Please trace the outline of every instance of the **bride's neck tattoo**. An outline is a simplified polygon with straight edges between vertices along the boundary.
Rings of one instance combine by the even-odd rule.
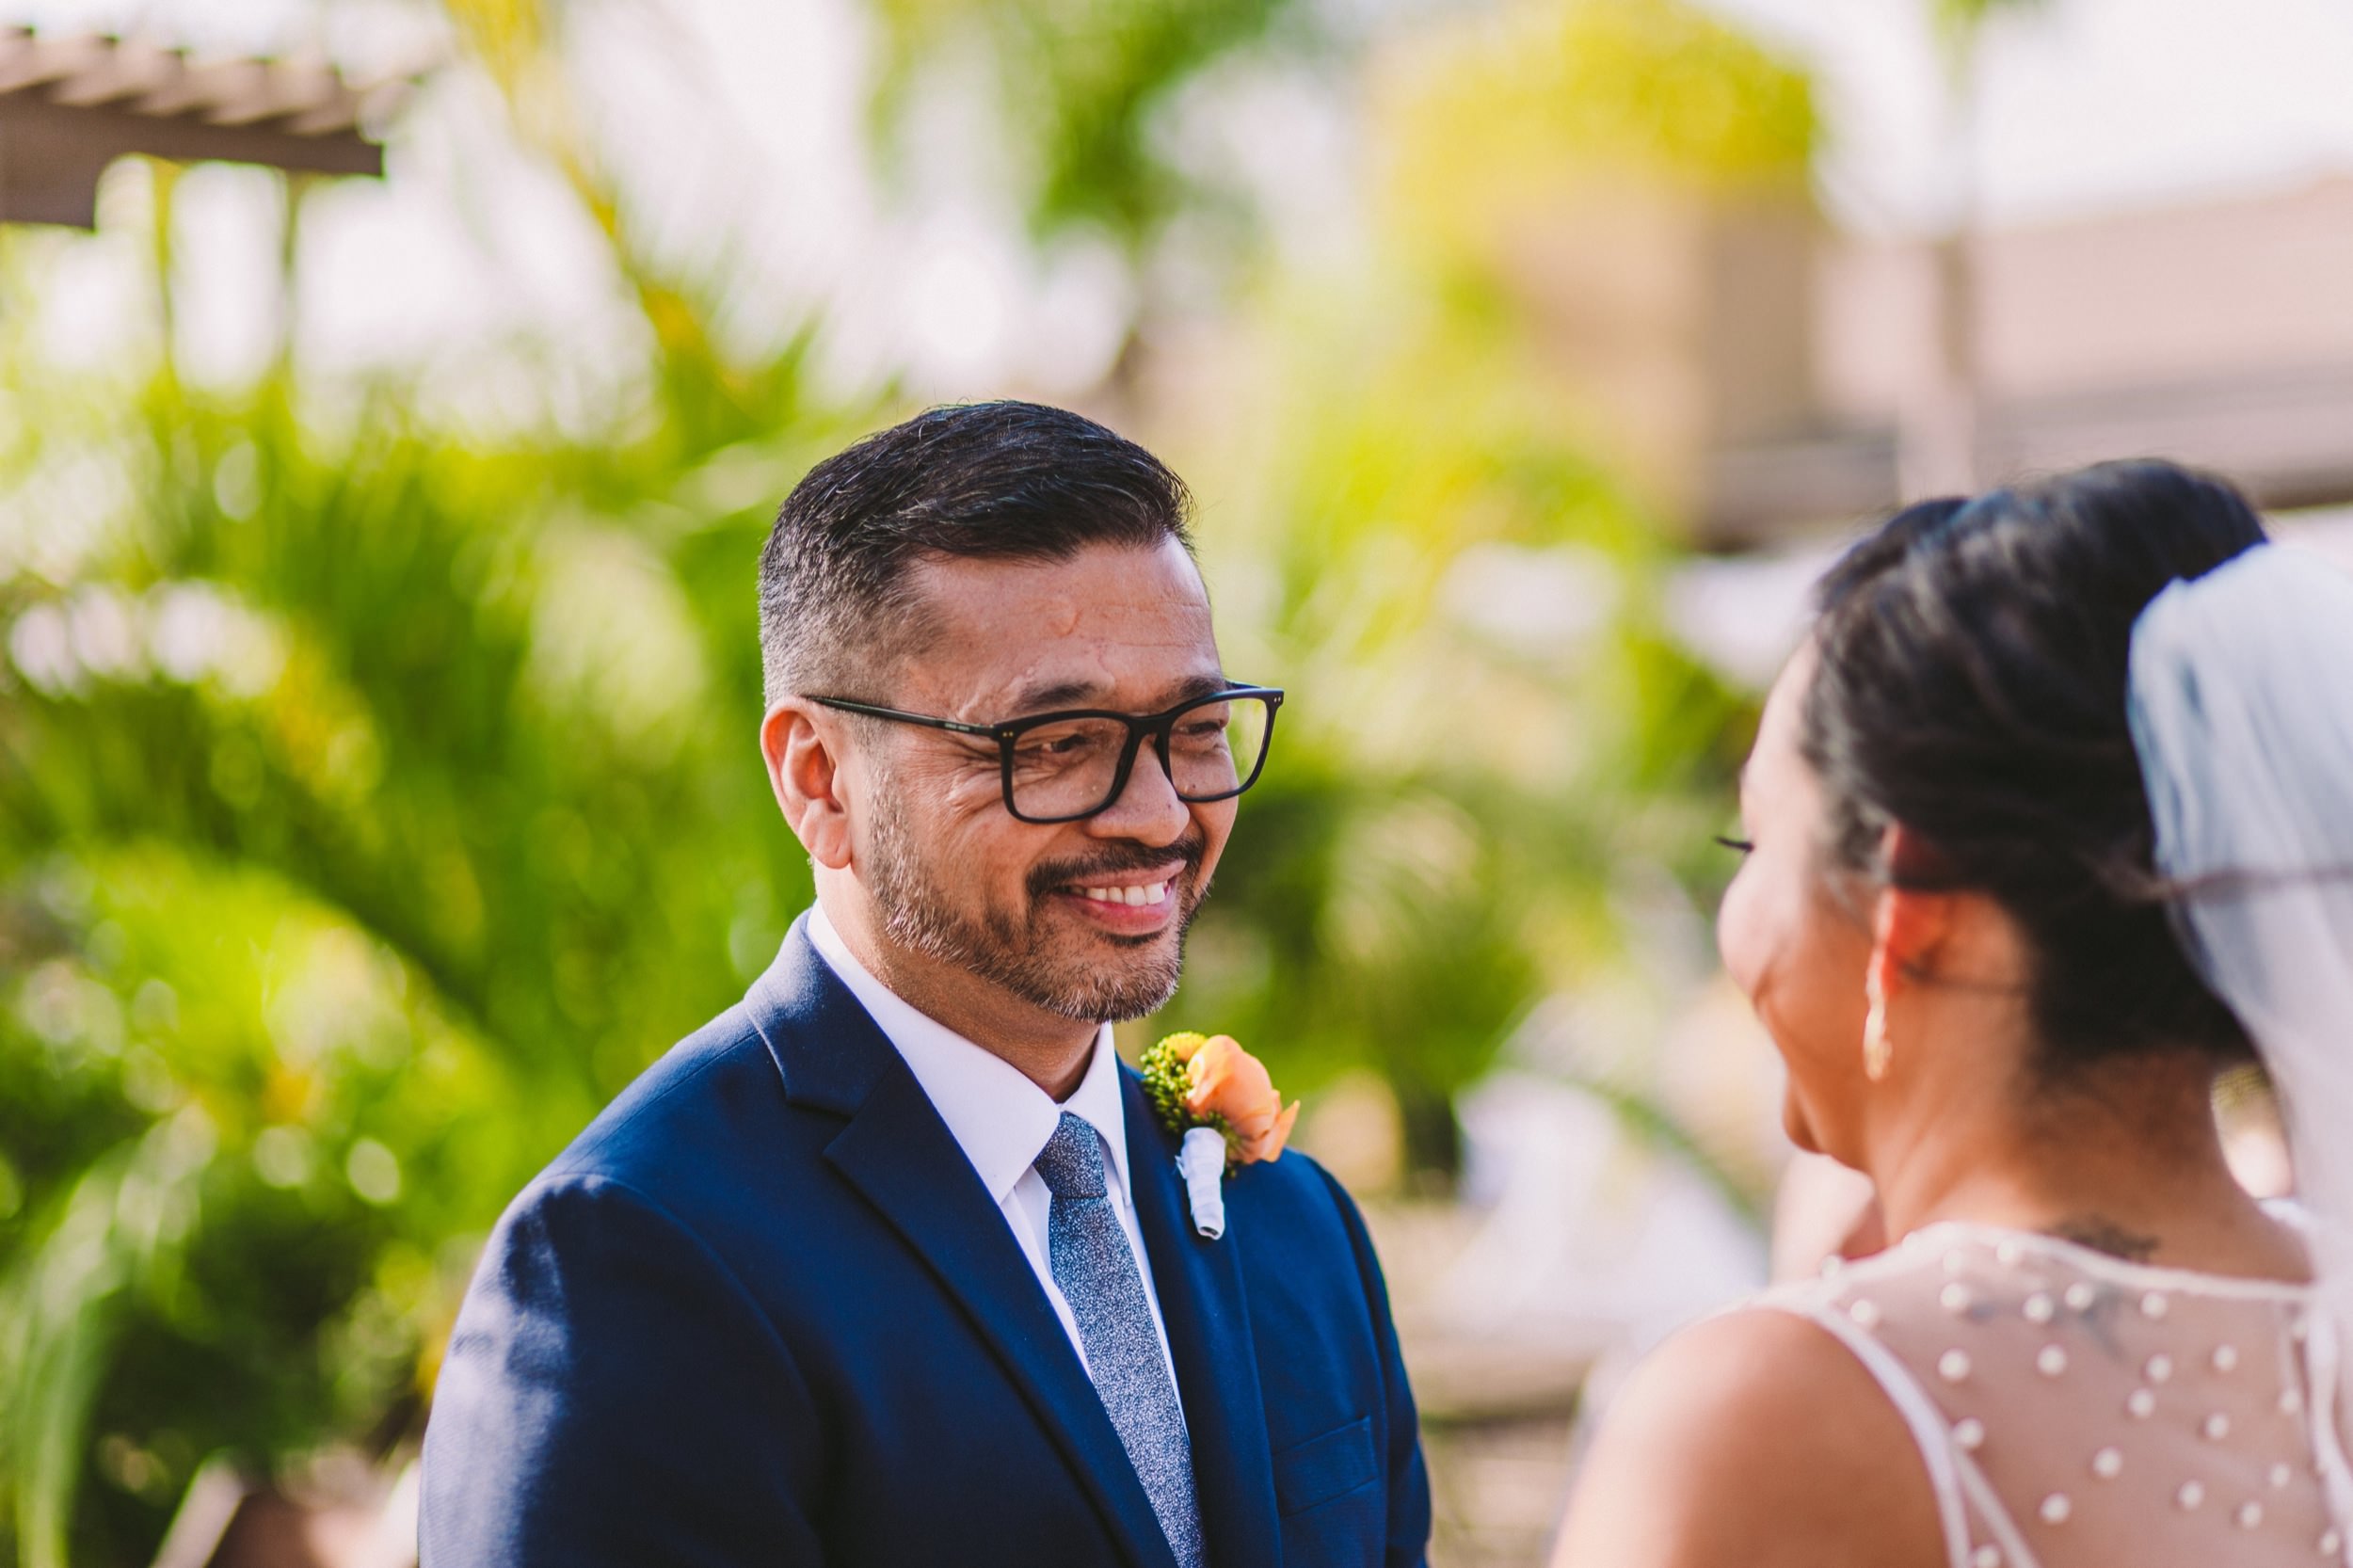
[[[2146,1263],[2154,1256],[2159,1244],[2158,1238],[2135,1232],[2097,1215],[2071,1217],[2050,1227],[2049,1234],[2086,1248],[2130,1262]]]

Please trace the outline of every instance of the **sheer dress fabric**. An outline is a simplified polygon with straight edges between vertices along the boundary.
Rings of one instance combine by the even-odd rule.
[[[2343,1498],[2353,1494],[2339,1411],[2336,1337],[2311,1288],[2137,1265],[2048,1237],[1947,1222],[1918,1231],[1890,1251],[1753,1304],[1805,1317],[1843,1342],[1881,1385],[1911,1428],[1936,1495],[1950,1568],[2073,1568],[2129,1563],[2144,1568],[2351,1564]]]

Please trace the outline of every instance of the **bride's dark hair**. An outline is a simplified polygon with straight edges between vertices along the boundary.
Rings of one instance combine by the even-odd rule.
[[[2194,579],[2266,538],[2253,507],[2228,482],[2157,460],[2108,463],[1971,499],[1926,502],[1902,511],[1849,551],[1819,584],[1814,642],[1820,663],[1803,708],[1801,749],[1826,789],[1830,860],[1882,883],[1987,893],[2017,921],[2030,948],[2029,1008],[2048,1072],[2058,1075],[2130,1053],[2187,1048],[2235,1060],[2251,1055],[2243,1027],[2196,973],[2174,938],[2153,864],[2153,824],[2125,712],[2130,638],[2140,610],[2172,581]],[[1886,865],[1881,841],[1894,822],[1921,842],[1917,860]]]

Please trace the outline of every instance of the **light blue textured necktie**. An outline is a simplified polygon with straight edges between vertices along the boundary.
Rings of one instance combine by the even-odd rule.
[[[1034,1165],[1052,1195],[1048,1224],[1051,1275],[1074,1315],[1093,1383],[1149,1499],[1180,1568],[1201,1568],[1202,1538],[1187,1432],[1128,1236],[1107,1192],[1103,1152],[1097,1132],[1086,1120],[1065,1112]]]

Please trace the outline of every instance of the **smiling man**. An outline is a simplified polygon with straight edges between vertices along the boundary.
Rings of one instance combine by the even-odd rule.
[[[1172,1137],[1112,1048],[1110,1023],[1156,1012],[1176,991],[1185,934],[1268,755],[1282,694],[1228,679],[1187,534],[1183,485],[1143,449],[1074,414],[1022,403],[936,408],[818,465],[785,502],[760,565],[767,710],[760,736],[777,802],[813,863],[818,901],[743,1001],[669,1051],[512,1205],[492,1239],[454,1333],[426,1439],[422,1539],[424,1564],[1391,1565],[1421,1561],[1430,1518],[1417,1425],[1376,1261],[1354,1206],[1323,1171],[1296,1152],[1231,1175],[1221,1238],[1188,1224]]]

